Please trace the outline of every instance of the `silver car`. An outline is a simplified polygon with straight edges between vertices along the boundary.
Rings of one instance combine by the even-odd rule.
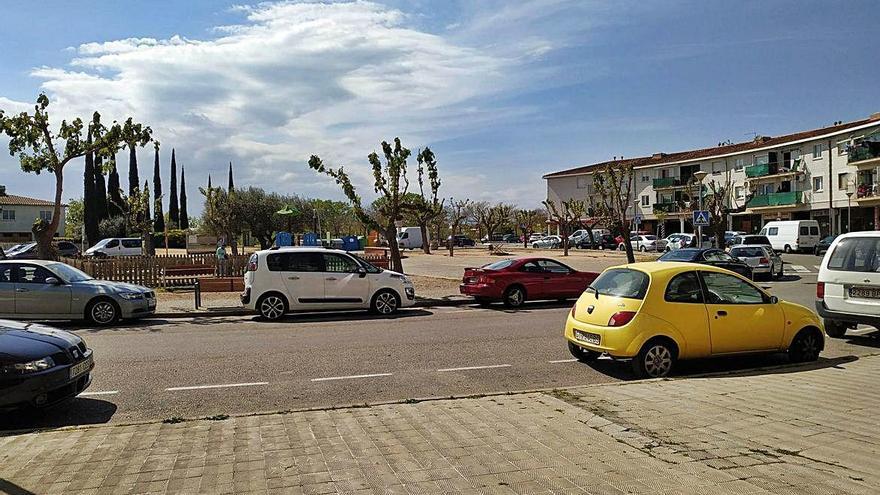
[[[120,319],[138,318],[154,314],[156,306],[155,292],[145,287],[125,283],[96,280],[85,273],[64,263],[38,260],[0,260],[0,318],[47,320],[75,320],[84,319],[100,326],[113,324]]]
[[[751,267],[754,278],[757,279],[759,275],[765,275],[768,279],[773,278],[781,278],[783,273],[783,260],[774,250],[764,245],[738,245],[730,248],[729,254],[743,261]]]

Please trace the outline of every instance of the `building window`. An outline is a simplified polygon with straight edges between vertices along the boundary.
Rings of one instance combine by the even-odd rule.
[[[646,175],[642,175],[641,182],[645,183],[650,182],[650,176]]]
[[[820,144],[816,144],[813,146],[813,150],[812,155],[813,159],[820,159],[822,156],[823,150],[823,146],[820,142]]]
[[[13,210],[3,209],[0,213],[1,216],[2,214],[2,220],[14,221],[15,219],[15,210]]]
[[[743,169],[745,165],[745,159],[743,158],[736,158],[735,163],[735,170],[739,171]]]
[[[838,142],[837,145],[838,155],[843,155],[847,154],[847,149],[849,145],[849,141],[845,139],[845,141]]]
[[[823,191],[823,177],[821,176],[815,176],[817,177],[813,177],[813,189],[815,192],[819,192]]]
[[[644,206],[648,206],[649,204],[649,196],[647,195],[642,195],[641,198],[641,205]]]
[[[735,195],[736,199],[744,199],[744,187],[742,186],[735,186]]]
[[[847,175],[849,175],[846,173],[839,173],[838,176],[838,189],[841,190],[846,190],[848,185]]]
[[[713,174],[720,174],[725,171],[724,170],[724,162],[722,161],[716,161],[711,164]]]
[[[577,177],[577,188],[579,189],[583,189],[587,188],[588,184],[587,177]]]
[[[52,218],[52,211],[40,211],[39,215],[41,220],[43,220],[47,222],[51,222]]]

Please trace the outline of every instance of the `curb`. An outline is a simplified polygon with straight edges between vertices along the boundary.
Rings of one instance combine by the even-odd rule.
[[[228,317],[249,316],[254,314],[243,308],[233,308],[211,311],[185,312],[158,312],[144,318],[147,319],[154,318],[169,319],[207,317]],[[418,296],[412,307],[414,308],[459,306],[476,303],[473,299],[467,298],[443,299],[420,299]]]

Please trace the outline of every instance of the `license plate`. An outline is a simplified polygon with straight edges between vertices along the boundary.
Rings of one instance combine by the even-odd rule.
[[[148,302],[148,307],[151,308],[155,308],[156,306],[156,300],[154,299],[149,299]]]
[[[575,336],[576,340],[595,345],[599,345],[601,340],[600,336],[596,334],[585,332],[579,330],[575,330]]]
[[[880,288],[872,287],[851,287],[849,290],[850,297],[861,298],[876,299],[880,299]]]
[[[90,355],[87,359],[75,365],[70,368],[70,379],[73,379],[89,371],[92,366],[93,359]]]

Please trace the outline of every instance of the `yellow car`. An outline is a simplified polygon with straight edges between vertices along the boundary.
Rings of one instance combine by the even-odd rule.
[[[604,353],[614,358],[631,359],[637,376],[662,377],[669,373],[677,360],[746,353],[787,351],[792,362],[816,361],[825,343],[825,334],[819,318],[810,310],[800,305],[778,300],[738,274],[713,266],[672,262],[647,262],[607,268],[580,297],[567,318],[565,334],[571,353],[582,362],[594,360]]]

